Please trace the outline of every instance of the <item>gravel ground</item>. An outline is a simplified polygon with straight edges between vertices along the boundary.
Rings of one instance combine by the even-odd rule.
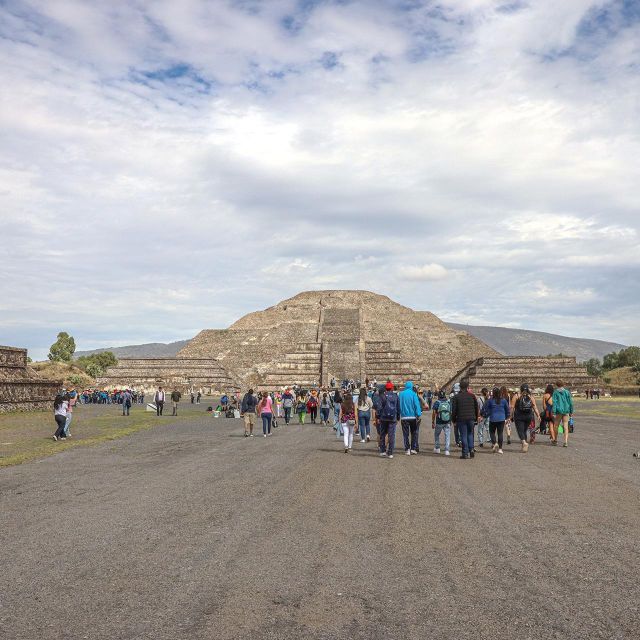
[[[165,417],[157,428],[93,447],[73,449],[39,461],[0,470],[0,637],[10,639],[209,639],[254,638],[293,639],[638,638],[640,591],[637,575],[640,534],[640,462],[630,455],[640,448],[640,420],[580,416],[569,449],[550,447],[545,438],[523,456],[513,444],[501,457],[482,449],[473,461],[431,454],[432,429],[424,428],[421,455],[387,460],[376,457],[374,444],[354,444],[354,453],[345,456],[330,427],[280,427],[271,438],[243,439],[240,421],[209,418],[202,407],[202,419]]]

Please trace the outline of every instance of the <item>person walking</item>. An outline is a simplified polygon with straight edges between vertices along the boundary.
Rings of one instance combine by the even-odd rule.
[[[54,418],[57,425],[57,428],[53,436],[54,441],[66,439],[64,433],[69,403],[69,396],[66,394],[58,394],[55,398],[53,406],[54,410]]]
[[[165,393],[161,385],[156,392],[154,398],[154,402],[156,406],[157,416],[162,416],[163,412],[163,408],[165,400]]]
[[[356,418],[360,435],[360,443],[370,442],[370,426],[373,408],[373,401],[368,395],[366,387],[362,387],[360,390],[356,407]]]
[[[552,444],[557,446],[557,439],[559,431],[561,425],[563,429],[564,440],[563,447],[568,447],[569,431],[569,419],[573,417],[574,405],[570,391],[564,387],[564,383],[560,380],[556,382],[556,388],[553,393],[552,398],[554,421]]]
[[[508,390],[505,385],[500,388],[501,398],[505,399],[510,407],[511,403],[511,397]],[[508,417],[505,423],[505,428],[507,436],[507,444],[511,444],[511,419],[512,418]]]
[[[454,438],[456,446],[462,449],[462,443],[457,422],[453,421],[454,433]],[[460,393],[460,383],[456,382],[453,386],[452,391],[449,397],[451,403],[453,404],[453,400],[456,395]]]
[[[316,421],[318,410],[318,401],[315,395],[311,394],[308,399],[306,405],[307,413],[309,414],[311,423],[315,425]]]
[[[520,392],[515,394],[511,403],[511,410],[521,444],[521,453],[527,453],[529,445],[528,440],[528,434],[531,423],[535,416],[539,419],[540,415],[534,399],[531,394],[529,386],[527,383],[521,385]]]
[[[64,432],[64,437],[71,437],[70,430],[70,425],[72,420],[73,414],[74,409],[78,401],[79,397],[78,393],[73,385],[70,390],[67,391],[67,395],[69,396],[67,413]]]
[[[393,383],[389,381],[385,386],[385,390],[380,400],[379,423],[379,453],[380,457],[384,457],[393,458],[393,454],[394,448],[397,423],[400,418],[400,404],[398,396],[395,392]]]
[[[244,420],[244,437],[254,437],[253,430],[255,425],[255,421],[258,401],[254,393],[253,389],[249,389],[247,393],[243,397],[241,404],[241,416]]]
[[[548,434],[551,439],[553,439],[552,435],[553,431],[553,422],[554,418],[553,413],[553,401],[552,401],[554,389],[553,384],[548,384],[545,389],[545,392],[542,399],[542,404],[541,433]]]
[[[331,400],[327,391],[323,391],[320,401],[320,412],[321,424],[327,426],[328,424],[329,416],[331,408]]]
[[[482,388],[481,393],[477,398],[479,413],[479,417],[477,425],[477,440],[480,448],[483,448],[485,434],[488,434],[489,428],[489,419],[483,414],[483,408],[489,398],[487,388]]]
[[[414,389],[413,381],[406,381],[404,390],[399,393],[400,418],[401,422],[405,455],[417,454],[419,451],[419,431],[418,422],[422,414],[422,408],[417,394]]]
[[[257,406],[257,412],[260,416],[262,420],[263,433],[263,437],[272,436],[271,432],[273,415],[273,401],[269,394],[265,392]]]
[[[336,437],[339,439],[342,435],[340,423],[340,416],[341,404],[343,400],[343,396],[339,388],[336,388],[334,394],[333,398],[334,416],[334,422],[333,427],[336,431]]]
[[[345,453],[349,453],[352,448],[353,438],[356,421],[356,409],[351,394],[345,395],[342,403],[340,406],[340,423],[342,426],[343,437],[344,441]]]
[[[447,397],[445,390],[439,390],[437,400],[433,403],[432,412],[432,427],[435,431],[434,436],[434,453],[441,454],[440,441],[440,436],[444,433],[444,444],[445,448],[444,455],[449,457],[450,453],[451,417],[451,402]]]
[[[298,418],[299,424],[303,425],[305,420],[306,414],[306,402],[304,396],[300,395],[298,398],[296,406],[296,411]]]
[[[461,440],[462,448],[461,459],[467,459],[475,457],[474,446],[474,433],[475,425],[478,420],[478,403],[475,395],[468,390],[469,382],[465,377],[460,383],[460,392],[452,398],[452,420],[457,426],[459,436]]]
[[[289,425],[292,411],[295,402],[295,398],[290,388],[287,388],[282,396],[282,403],[283,407],[285,424]]]
[[[510,406],[508,401],[501,396],[501,392],[498,387],[494,387],[490,398],[488,399],[483,408],[483,414],[489,422],[489,432],[492,445],[492,450],[494,453],[503,454],[503,441],[505,422],[510,418]]]
[[[176,387],[172,392],[170,397],[172,402],[172,416],[178,416],[178,404],[181,398],[181,393]],[[191,404],[195,403],[194,402],[195,397],[192,391],[191,396]]]
[[[123,401],[122,405],[123,411],[123,416],[130,416],[130,409],[132,405],[133,401],[133,397],[131,391],[128,389],[126,389],[123,394]]]

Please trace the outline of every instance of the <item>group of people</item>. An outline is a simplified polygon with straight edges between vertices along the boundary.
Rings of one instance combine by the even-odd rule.
[[[469,389],[469,380],[463,379],[448,392],[444,388],[434,393],[421,392],[409,380],[398,393],[390,380],[384,385],[362,385],[358,390],[348,384],[331,390],[325,388],[306,390],[287,388],[282,392],[263,392],[256,395],[251,388],[243,397],[240,406],[240,414],[244,421],[244,435],[251,438],[258,416],[262,421],[263,438],[269,437],[281,416],[288,425],[296,413],[300,424],[304,424],[307,413],[312,424],[328,425],[330,416],[337,439],[342,439],[345,453],[352,451],[354,437],[357,433],[363,444],[371,441],[371,426],[375,427],[380,457],[393,458],[397,425],[401,425],[404,453],[409,456],[420,453],[420,430],[423,414],[431,410],[431,425],[434,432],[434,453],[449,456],[451,452],[451,432],[462,459],[475,458],[476,448],[489,443],[493,452],[502,455],[505,436],[507,444],[511,444],[512,429],[515,429],[523,453],[527,452],[537,433],[548,433],[552,445],[557,446],[559,434],[563,436],[563,446],[567,448],[570,433],[573,429],[573,397],[561,380],[546,387],[539,407],[528,384],[522,384],[518,391],[510,391],[505,387],[483,388],[477,396]]]

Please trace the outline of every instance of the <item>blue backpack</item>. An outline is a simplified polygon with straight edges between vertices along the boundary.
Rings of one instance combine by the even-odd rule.
[[[393,392],[385,393],[382,401],[382,405],[380,413],[380,419],[387,421],[396,421],[398,413],[398,403],[399,399],[397,394]]]

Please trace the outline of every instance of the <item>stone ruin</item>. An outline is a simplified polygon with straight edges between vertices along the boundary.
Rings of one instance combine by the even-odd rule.
[[[531,389],[544,389],[548,383],[555,384],[556,380],[561,380],[569,388],[573,390],[580,390],[601,386],[599,380],[588,373],[585,366],[577,364],[575,357],[553,357],[518,356],[514,357],[482,357],[469,362],[449,380],[444,384],[448,388],[465,377],[469,379],[471,389],[477,393],[485,386],[489,391],[495,386],[504,386],[512,390],[519,389],[521,384],[527,383]]]
[[[51,409],[56,394],[62,387],[62,381],[52,381],[41,378],[27,363],[27,350],[19,348],[0,346],[0,413],[17,410]]]
[[[434,386],[442,383],[469,360],[482,356],[500,356],[497,352],[466,332],[452,329],[431,313],[407,308],[384,296],[365,291],[334,290],[304,292],[264,310],[248,314],[225,330],[203,330],[181,350],[178,356],[185,359],[209,357],[217,360],[241,388],[275,389],[294,384],[305,386],[328,385],[331,379],[380,380],[390,378],[397,384],[409,378],[420,384]]]
[[[237,387],[232,378],[215,358],[179,358],[121,358],[116,366],[108,368],[104,375],[96,380],[96,384],[102,388],[112,390],[126,387],[140,391],[150,392],[161,386],[168,390],[176,388],[184,393],[192,389],[197,391],[201,390],[205,395],[211,395],[225,391],[235,391]]]

